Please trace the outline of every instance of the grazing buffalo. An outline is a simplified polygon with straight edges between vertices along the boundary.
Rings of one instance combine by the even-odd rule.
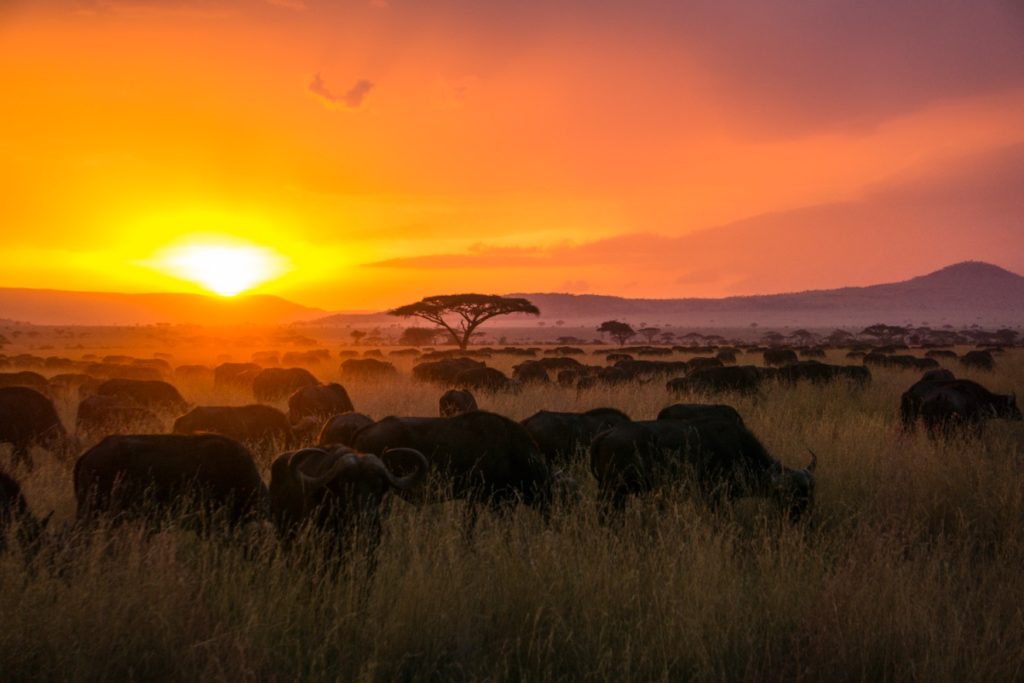
[[[50,386],[46,378],[36,372],[28,371],[19,371],[17,372],[10,372],[0,373],[0,388],[9,387],[22,387],[32,389],[42,394],[48,394]]]
[[[504,391],[514,387],[509,379],[498,369],[486,367],[468,369],[460,372],[455,376],[453,384],[458,387],[472,390],[490,392]]]
[[[970,368],[989,371],[994,370],[995,362],[993,356],[988,350],[973,350],[964,354],[960,359],[960,363],[966,368]]]
[[[15,463],[24,463],[30,470],[33,466],[30,449],[34,446],[40,446],[63,458],[77,448],[77,443],[67,433],[51,400],[42,394],[32,389],[24,387],[1,387],[0,392],[0,444],[9,442],[12,446],[12,455]]]
[[[282,454],[272,464],[269,494],[271,516],[281,537],[288,542],[305,523],[330,536],[330,546],[341,551],[352,544],[357,533],[369,544],[371,554],[379,543],[381,531],[380,508],[386,494],[392,490],[409,491],[422,482],[428,469],[428,463],[421,453],[412,449],[393,449],[377,455],[357,453],[343,445],[329,448],[308,448]],[[396,476],[389,467],[397,464],[408,475]]]
[[[863,386],[871,382],[871,371],[862,365],[834,365],[813,361],[800,361],[778,369],[777,376],[780,381],[794,383],[804,381],[818,384],[822,384],[841,379],[845,379],[857,386]]]
[[[222,435],[249,445],[254,445],[270,442],[287,448],[294,443],[294,435],[288,419],[281,411],[273,407],[260,404],[242,406],[202,406],[194,408],[174,422],[172,431],[176,434],[187,434],[210,433]]]
[[[944,349],[930,349],[925,354],[926,357],[935,358],[943,358],[952,360],[956,360],[958,357],[955,351]]]
[[[96,395],[116,398],[127,404],[132,404],[156,413],[166,413],[178,415],[188,410],[188,404],[173,385],[160,380],[110,379],[99,385],[96,390]]]
[[[182,512],[199,513],[199,522],[209,521],[205,513],[222,512],[230,524],[237,524],[265,511],[267,491],[260,477],[249,451],[239,443],[224,436],[206,434],[202,435],[120,435],[108,437],[81,455],[75,465],[73,478],[79,519],[89,519],[103,513],[132,516],[158,516],[176,508]]]
[[[863,361],[864,365],[874,365],[882,367],[889,367],[901,369],[920,370],[928,370],[940,367],[938,361],[933,358],[920,358],[909,355],[887,355],[877,352],[871,352],[864,356]]]
[[[666,385],[667,390],[672,393],[710,393],[733,392],[744,394],[752,394],[757,392],[764,381],[774,376],[775,370],[751,366],[727,366],[718,368],[707,368],[693,371],[687,377],[670,380]]]
[[[319,382],[309,371],[302,368],[267,368],[260,371],[254,378],[252,384],[252,389],[255,399],[260,402],[271,402],[280,400],[304,388],[318,386]]]
[[[737,351],[734,349],[723,349],[717,352],[716,357],[724,364],[735,364],[737,361]]]
[[[439,413],[441,417],[451,417],[479,409],[478,405],[475,398],[472,393],[467,390],[453,389],[445,392],[439,399]]]
[[[924,377],[913,385],[902,395],[900,408],[902,423],[905,429],[912,429],[920,418],[932,436],[947,434],[960,427],[970,427],[979,432],[985,419],[1000,418],[1021,421],[1022,415],[1014,395],[1002,395],[992,393],[976,382],[962,379],[952,379],[952,373],[944,370]]]
[[[522,425],[503,416],[483,411],[475,411],[449,418],[388,417],[358,432],[352,447],[361,452],[382,453],[389,448],[412,448],[423,453],[444,490],[443,498],[464,499],[470,502],[471,514],[475,503],[484,503],[494,506],[517,501],[536,506],[545,511],[551,498],[553,478],[545,459],[534,440]]]
[[[781,367],[792,363],[796,363],[798,359],[796,352],[790,349],[773,349],[765,349],[762,355],[766,366],[771,367]]]
[[[214,370],[208,366],[193,364],[191,365],[182,365],[175,368],[173,374],[176,381],[195,382],[209,382],[214,379]]]
[[[587,446],[598,433],[616,425],[631,422],[629,416],[614,408],[598,408],[583,413],[540,411],[520,422],[537,444],[550,466],[567,464],[573,457],[578,446]]]
[[[150,410],[120,397],[113,396],[93,395],[83,399],[77,407],[75,428],[77,436],[86,444],[91,444],[108,435],[120,433],[158,433],[164,431],[164,421]]]
[[[740,426],[745,426],[741,416],[737,410],[731,406],[722,404],[673,404],[661,410],[657,416],[657,420],[682,420],[686,421],[715,420],[731,421]]]
[[[331,417],[323,426],[317,438],[317,443],[321,445],[338,445],[351,446],[356,433],[365,427],[374,424],[374,420],[368,416],[360,413],[350,411]]]
[[[353,411],[354,407],[348,393],[342,385],[335,383],[324,385],[307,386],[297,390],[288,398],[288,416],[293,426],[306,418],[315,418],[318,425],[333,415]]]
[[[466,370],[486,367],[485,363],[467,358],[443,358],[439,360],[423,362],[413,367],[412,374],[417,381],[426,382],[450,386],[455,383],[457,375]]]
[[[701,420],[669,420],[638,422],[620,425],[598,435],[591,444],[591,470],[598,482],[602,503],[602,517],[607,521],[610,511],[622,511],[629,496],[679,484],[691,475],[700,493],[712,501],[750,496],[774,498],[791,520],[796,521],[813,505],[815,457],[806,469],[789,469],[771,456],[751,432],[731,419],[708,419]]]
[[[695,357],[686,362],[688,373],[709,368],[720,368],[724,366],[724,362],[720,359],[716,357]]]
[[[513,371],[513,379],[523,384],[546,384],[550,383],[550,377],[546,368],[538,362],[526,362],[516,366]]]
[[[220,389],[251,389],[256,376],[262,371],[262,367],[255,363],[245,363],[225,362],[214,368],[214,387]]]
[[[392,363],[372,358],[363,358],[361,359],[350,359],[343,361],[340,367],[342,378],[346,380],[363,381],[376,381],[394,378],[398,376],[398,370]]]
[[[0,470],[0,555],[6,550],[7,537],[10,529],[16,526],[18,530],[18,537],[23,549],[28,550],[33,548],[41,533],[46,521],[40,522],[31,512],[21,490],[20,486],[16,480]]]

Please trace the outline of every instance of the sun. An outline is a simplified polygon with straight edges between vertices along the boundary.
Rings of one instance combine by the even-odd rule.
[[[287,268],[287,259],[270,248],[245,243],[225,243],[197,242],[181,244],[164,249],[156,257],[155,266],[160,270],[174,276],[194,283],[220,296],[231,297],[249,290],[282,274]]]

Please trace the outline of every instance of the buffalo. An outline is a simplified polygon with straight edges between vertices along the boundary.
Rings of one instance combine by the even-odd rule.
[[[303,524],[310,524],[320,532],[331,535],[330,546],[340,549],[351,544],[356,533],[362,534],[369,544],[371,555],[379,542],[381,530],[380,508],[386,494],[392,490],[409,491],[423,481],[429,465],[421,452],[403,448],[382,452],[380,456],[358,453],[344,446],[335,446],[330,448],[309,448],[282,454],[272,464],[269,496],[271,516],[281,537],[287,541],[291,540]],[[397,477],[391,469],[396,464],[409,474]]]
[[[252,389],[255,399],[260,402],[271,402],[280,400],[304,388],[317,386],[321,383],[306,369],[294,368],[265,368],[255,375],[252,384]]]
[[[32,389],[42,394],[47,394],[50,388],[49,383],[46,378],[36,372],[28,371],[20,371],[16,372],[10,372],[0,373],[0,388],[13,387],[22,387]]]
[[[911,429],[920,419],[931,435],[948,434],[958,427],[970,427],[979,432],[985,419],[1002,418],[1012,420],[1022,420],[1022,414],[1013,395],[1002,395],[993,393],[972,380],[954,379],[949,371],[940,371],[944,374],[931,373],[914,384],[902,395],[900,408],[901,418],[904,429]]]
[[[769,367],[779,367],[787,365],[791,363],[796,363],[798,359],[796,352],[790,349],[778,349],[774,348],[767,349],[762,353],[765,365]]]
[[[413,367],[412,374],[417,381],[433,383],[448,386],[453,385],[458,374],[466,370],[486,367],[485,363],[467,358],[442,358],[438,360],[422,362]]]
[[[960,359],[960,364],[966,368],[970,368],[988,371],[994,370],[995,362],[993,356],[988,350],[972,350],[964,354]]]
[[[288,418],[294,426],[307,418],[315,418],[318,425],[333,415],[353,411],[354,407],[348,393],[342,385],[335,383],[324,385],[319,384],[298,389],[288,398]]]
[[[441,417],[451,417],[479,409],[475,398],[472,393],[467,390],[453,389],[445,392],[439,399],[439,412]]]
[[[174,422],[172,431],[176,434],[189,434],[208,433],[219,434],[249,445],[254,445],[269,442],[288,447],[294,442],[294,435],[288,419],[281,411],[273,407],[260,404],[242,406],[202,406],[194,408]]]
[[[741,416],[737,410],[731,406],[723,404],[681,404],[677,403],[662,409],[657,416],[656,420],[674,420],[695,421],[712,419],[717,420],[731,421],[740,426],[745,426]]]
[[[353,448],[360,452],[381,453],[391,448],[412,448],[424,454],[430,464],[432,472],[444,489],[443,498],[464,499],[469,502],[470,516],[475,515],[475,503],[485,503],[497,508],[506,503],[520,502],[546,511],[551,498],[553,478],[543,455],[528,431],[520,424],[503,416],[483,411],[475,411],[449,418],[388,417],[359,431],[355,436]]]
[[[550,465],[569,463],[579,445],[587,446],[598,433],[616,425],[631,422],[629,416],[614,408],[597,408],[583,413],[540,411],[520,422],[537,444]]]
[[[458,373],[454,378],[453,384],[459,388],[489,392],[506,391],[514,386],[509,379],[499,370],[487,367],[466,369]]]
[[[173,509],[199,514],[199,521],[208,521],[207,513],[220,512],[232,526],[265,512],[267,489],[260,477],[250,452],[238,442],[220,435],[204,434],[200,435],[121,435],[109,436],[80,456],[75,465],[73,477],[79,519],[88,520],[105,513],[120,516],[154,517]]]
[[[667,390],[672,393],[710,393],[733,392],[744,394],[752,394],[757,392],[765,381],[773,376],[776,370],[768,368],[762,368],[754,366],[727,366],[718,368],[707,368],[693,371],[687,377],[670,380],[666,385]]]
[[[188,410],[188,404],[174,386],[166,382],[158,380],[110,379],[99,385],[96,390],[96,395],[111,397],[156,413],[168,413],[178,415]]]
[[[349,359],[342,362],[340,369],[343,379],[358,381],[378,381],[398,377],[398,370],[392,363],[372,358],[363,358],[361,359]]]
[[[51,400],[42,394],[32,389],[24,387],[1,387],[0,392],[0,443],[10,443],[12,447],[12,455],[15,463],[23,463],[30,469],[34,466],[30,451],[33,446],[39,446],[51,451],[62,458],[78,447],[75,440],[68,435]]]
[[[262,370],[261,366],[255,363],[245,363],[225,362],[214,368],[214,386],[219,389],[251,389],[255,379]]]
[[[332,417],[324,424],[317,438],[317,443],[321,445],[338,445],[351,446],[358,431],[370,425],[374,424],[374,420],[368,416],[361,413],[349,411]]]
[[[546,368],[538,362],[526,362],[515,366],[513,373],[513,379],[523,384],[546,384],[550,383],[550,377]]]
[[[164,421],[150,410],[120,397],[114,396],[94,395],[84,398],[79,404],[76,411],[76,432],[78,437],[88,444],[114,433],[156,433],[164,431]]]
[[[791,521],[797,521],[813,505],[815,457],[805,469],[789,469],[772,457],[751,432],[731,419],[708,419],[699,420],[669,420],[636,422],[620,425],[598,435],[590,445],[591,470],[598,483],[601,499],[601,518],[607,522],[612,512],[622,512],[629,496],[681,484],[688,475],[692,476],[699,492],[712,502],[724,499],[752,496],[774,498]]]

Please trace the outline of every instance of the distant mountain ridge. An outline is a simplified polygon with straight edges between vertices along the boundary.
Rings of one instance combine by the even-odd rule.
[[[969,260],[903,282],[791,293],[720,298],[640,299],[588,294],[528,293],[509,294],[529,299],[541,309],[541,318],[513,316],[494,321],[496,326],[535,326],[540,322],[585,325],[616,318],[633,323],[686,325],[696,327],[737,327],[751,324],[770,325],[834,326],[868,324],[875,322],[945,324],[1024,325],[1024,277],[991,264]],[[216,326],[304,324],[324,326],[363,325],[399,322],[385,313],[334,313],[304,306],[276,296],[258,295],[223,298],[193,294],[167,293],[136,294],[0,288],[0,318],[44,325],[125,325],[166,323]]]
[[[951,265],[931,273],[900,282],[867,286],[766,295],[737,296],[717,299],[631,299],[609,296],[533,293],[518,293],[514,295],[528,298],[542,310],[544,317],[566,320],[589,320],[619,316],[636,320],[640,317],[704,324],[742,324],[752,322],[807,324],[837,324],[871,321],[912,319],[916,321],[970,323],[978,321],[1024,324],[1024,277],[989,263],[969,261]]]
[[[44,325],[81,325],[104,326],[166,323],[214,326],[255,325],[280,325],[324,316],[327,311],[303,306],[273,295],[255,295],[224,298],[184,293],[130,293],[78,292],[42,289],[0,288],[0,318]]]

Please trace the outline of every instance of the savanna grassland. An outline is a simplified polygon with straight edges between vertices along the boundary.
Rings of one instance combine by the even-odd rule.
[[[204,537],[169,523],[155,535],[134,526],[75,530],[70,465],[37,450],[35,471],[14,470],[36,515],[52,512],[52,540],[28,568],[17,550],[0,557],[0,680],[57,680],[389,681],[394,680],[666,680],[1020,680],[1024,668],[1024,424],[992,421],[982,435],[943,442],[900,431],[899,396],[918,373],[873,368],[874,381],[862,391],[845,384],[770,386],[757,397],[690,396],[733,404],[774,455],[793,467],[806,465],[808,446],[819,455],[816,506],[808,521],[790,526],[769,503],[750,500],[713,511],[672,493],[631,503],[621,527],[605,528],[596,521],[596,488],[582,451],[572,468],[582,487],[580,501],[558,508],[549,524],[528,508],[503,516],[483,513],[471,544],[463,533],[461,503],[416,507],[392,498],[372,576],[358,552],[335,572],[318,559],[315,536],[282,553],[269,526],[247,529],[243,540]],[[481,407],[519,420],[537,411],[616,407],[637,419],[650,419],[673,400],[658,382],[584,391],[529,387],[516,394],[478,395]],[[440,389],[411,381],[409,359],[393,359],[403,372],[387,384],[344,382],[358,410],[372,415],[435,415]],[[999,354],[995,373],[955,372],[1003,393],[1024,387],[1024,351]],[[211,383],[178,382],[187,401],[207,405],[251,403],[247,392],[215,392]],[[73,424],[75,396],[57,400],[65,424]],[[323,381],[338,380],[337,362],[310,369]],[[256,452],[265,480],[275,450]],[[488,364],[506,371],[518,360],[496,355]],[[829,361],[845,363],[844,351],[831,351]],[[760,356],[746,355],[739,362],[760,364]]]

